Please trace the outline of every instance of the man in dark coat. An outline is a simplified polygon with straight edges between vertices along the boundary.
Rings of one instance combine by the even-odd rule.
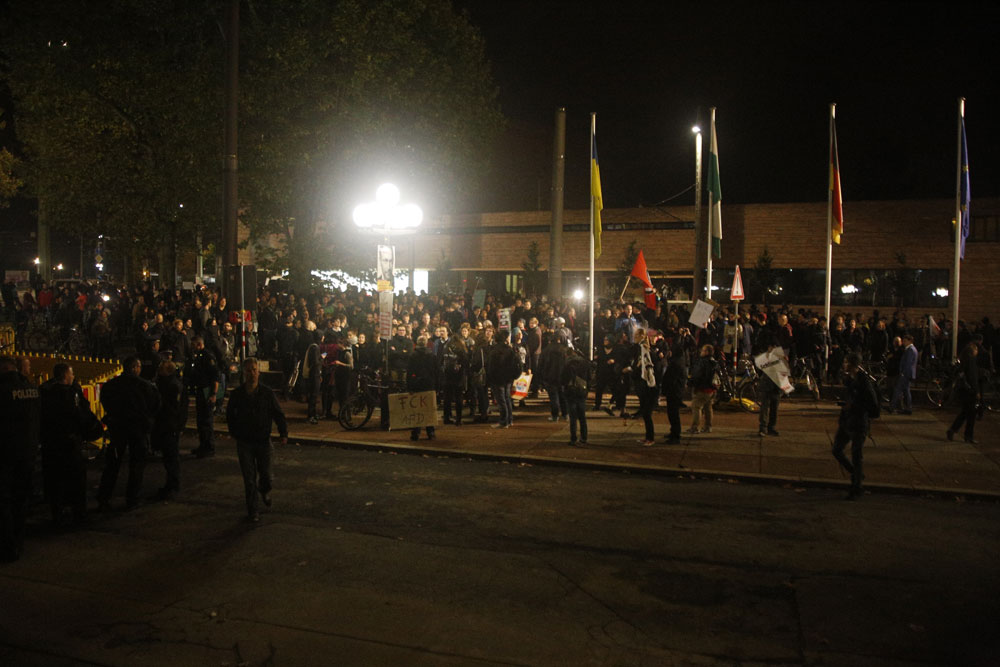
[[[184,380],[188,393],[195,396],[197,428],[199,437],[199,447],[191,451],[199,458],[214,456],[215,451],[213,423],[216,398],[219,386],[219,369],[216,355],[207,349],[203,338],[197,335],[192,342],[193,353],[184,371]]]
[[[684,391],[687,380],[687,369],[685,365],[685,357],[682,349],[676,345],[669,350],[667,364],[661,381],[661,392],[665,396],[667,407],[667,414],[671,429],[665,439],[667,444],[681,444],[681,429],[680,408],[682,404]]]
[[[258,492],[265,506],[271,506],[273,448],[271,442],[272,423],[277,425],[281,444],[287,444],[288,432],[286,419],[273,391],[259,382],[260,372],[256,358],[248,358],[243,363],[243,383],[231,393],[226,415],[229,433],[237,441],[237,451],[245,488],[246,507],[249,521],[259,522],[257,500]]]
[[[577,445],[577,422],[579,422],[579,445],[587,445],[588,431],[586,415],[586,408],[587,388],[589,384],[590,364],[577,350],[570,348],[566,354],[566,362],[561,373],[561,382],[567,404],[570,429],[570,445]]]
[[[133,509],[138,503],[138,496],[141,489],[146,453],[153,423],[159,408],[159,394],[153,384],[139,377],[141,364],[137,357],[129,357],[124,363],[123,373],[105,384],[101,393],[101,401],[106,413],[104,419],[109,428],[110,442],[105,451],[105,465],[98,493],[99,509],[103,511],[110,509],[110,502],[123,458],[127,449],[129,456],[129,475],[126,490],[126,509]]]
[[[54,366],[52,378],[41,387],[41,407],[42,411],[41,438],[43,470],[46,497],[49,503],[54,524],[60,524],[65,506],[71,507],[75,525],[86,519],[86,459],[83,454],[84,442],[99,438],[104,428],[92,411],[79,386],[74,383],[74,371],[68,364],[61,363]]]
[[[851,483],[848,499],[855,500],[862,494],[863,468],[863,446],[868,436],[870,428],[870,416],[878,412],[879,400],[870,376],[861,369],[862,358],[858,353],[849,353],[845,359],[844,368],[848,377],[846,381],[847,397],[842,406],[832,451],[834,457],[847,473],[851,474]],[[851,460],[847,460],[844,450],[849,441],[852,447]]]
[[[24,527],[28,500],[31,494],[31,485],[34,462],[39,440],[39,421],[40,405],[38,389],[31,381],[17,372],[15,361],[8,357],[0,357],[0,562],[11,562],[19,559],[23,550]]]
[[[974,438],[974,428],[981,396],[981,389],[977,359],[979,352],[979,344],[975,341],[967,343],[960,355],[959,374],[956,385],[958,397],[961,401],[961,410],[946,433],[947,439],[952,440],[955,434],[965,423],[964,436],[964,442],[971,444],[977,444]]]
[[[561,380],[562,373],[565,362],[565,353],[567,345],[562,345],[554,334],[545,346],[539,359],[540,375],[549,398],[550,404],[550,416],[549,421],[557,421],[561,419],[567,419],[568,409],[565,396],[562,389]]]
[[[421,336],[418,340],[415,348],[407,356],[406,379],[406,387],[408,392],[414,392],[435,391],[437,378],[437,360],[427,345],[427,337]],[[426,428],[427,439],[435,439],[435,426],[429,424]],[[415,441],[419,439],[420,427],[416,427],[411,430],[410,439]]]
[[[183,387],[176,371],[176,365],[171,361],[165,361],[160,364],[155,384],[160,397],[160,406],[155,418],[152,433],[152,449],[161,451],[166,477],[164,486],[159,490],[157,498],[161,500],[171,500],[179,490],[179,437],[186,421],[186,406],[183,400]]]

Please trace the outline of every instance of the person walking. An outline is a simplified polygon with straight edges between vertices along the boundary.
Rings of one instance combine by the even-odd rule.
[[[712,405],[714,400],[719,378],[719,369],[717,361],[713,358],[714,346],[710,344],[704,344],[700,350],[700,355],[694,362],[691,373],[692,399],[691,406],[693,417],[690,433],[711,433],[712,429],[713,409]],[[702,413],[704,417],[704,427],[699,429]]]
[[[288,436],[287,421],[273,391],[260,383],[259,365],[255,358],[248,358],[242,364],[243,378],[242,384],[232,392],[226,411],[226,420],[230,435],[236,440],[238,457],[244,484],[246,507],[249,521],[259,522],[258,493],[265,507],[271,507],[273,445],[271,441],[272,425],[277,425],[281,444],[287,444]]]
[[[918,352],[914,342],[913,335],[908,333],[902,337],[903,349],[900,360],[899,371],[889,409],[890,414],[897,411],[904,415],[912,414],[911,382],[916,379],[918,356]]]
[[[219,384],[219,370],[216,356],[207,349],[203,337],[195,336],[192,340],[192,354],[185,367],[184,378],[188,392],[195,395],[196,419],[199,441],[199,446],[190,452],[199,458],[209,457],[215,454],[213,421],[214,411]]]
[[[684,363],[684,355],[681,349],[675,345],[669,349],[667,363],[661,383],[661,390],[666,400],[667,408],[667,414],[671,429],[666,437],[666,444],[681,444],[681,429],[680,408],[682,404],[684,391],[687,381],[687,369]]]
[[[491,388],[494,399],[498,405],[500,416],[498,424],[493,425],[493,428],[508,428],[512,426],[513,416],[513,402],[511,394],[513,382],[520,376],[521,370],[520,363],[516,353],[509,344],[509,332],[501,329],[496,335],[496,344],[490,349],[490,357],[487,363],[487,382]]]
[[[159,410],[160,398],[155,386],[150,382],[139,377],[141,363],[137,357],[130,357],[124,361],[123,373],[106,383],[102,389],[100,401],[105,411],[104,421],[108,426],[110,441],[105,450],[105,465],[97,495],[99,511],[110,510],[110,501],[114,491],[122,461],[127,451],[129,458],[129,474],[126,489],[126,509],[132,509],[138,505],[150,435],[156,414]]]
[[[570,436],[570,445],[587,445],[588,431],[586,413],[587,390],[590,371],[590,364],[577,349],[570,348],[566,355],[566,362],[562,371],[561,382],[567,404],[569,420]],[[579,442],[577,438],[577,428],[579,422]]]
[[[179,477],[180,473],[179,456],[179,438],[186,421],[186,407],[183,400],[183,386],[177,374],[176,365],[171,361],[162,361],[159,367],[155,384],[160,398],[160,406],[155,418],[152,431],[152,448],[161,452],[165,473],[165,482],[158,492],[156,498],[162,501],[173,499],[179,491]]]
[[[847,397],[843,403],[838,421],[838,428],[834,438],[832,453],[840,465],[852,477],[848,499],[858,499],[862,494],[863,470],[863,446],[868,437],[870,429],[870,419],[877,416],[879,412],[879,400],[871,377],[861,369],[862,359],[859,353],[849,353],[844,360],[844,369],[846,376]],[[846,458],[843,451],[849,441],[851,445],[851,460]]]
[[[652,359],[649,342],[644,329],[638,327],[634,333],[637,350],[633,365],[632,376],[634,380],[635,390],[639,399],[639,414],[644,421],[645,431],[644,439],[637,441],[645,446],[652,446],[655,442],[655,437],[652,412],[657,403],[658,389],[654,363]]]
[[[52,378],[40,388],[42,417],[41,426],[41,446],[45,495],[50,505],[53,524],[57,526],[61,523],[64,509],[68,506],[72,511],[74,524],[78,525],[86,520],[86,473],[87,461],[83,454],[84,441],[99,439],[103,431],[103,425],[93,413],[79,386],[74,382],[75,378],[72,367],[64,363],[54,365]]]
[[[0,357],[0,562],[12,562],[18,560],[23,552],[23,544],[28,503],[30,497],[35,457],[39,442],[40,410],[40,400],[38,388],[26,377],[18,373],[16,363],[11,357]]]
[[[977,360],[979,353],[979,345],[974,341],[966,344],[960,355],[959,375],[956,384],[958,396],[961,401],[960,411],[946,433],[947,440],[951,441],[964,423],[964,442],[971,444],[978,444],[974,437],[974,428],[980,400],[982,395]]]

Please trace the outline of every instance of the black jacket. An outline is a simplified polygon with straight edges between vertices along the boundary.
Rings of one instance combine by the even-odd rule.
[[[846,401],[842,407],[839,422],[844,429],[853,434],[868,434],[870,422],[870,412],[874,411],[880,402],[870,375],[860,370],[854,379],[848,378],[845,383],[847,390]]]
[[[406,387],[408,391],[413,392],[435,390],[437,377],[437,360],[428,347],[418,347],[409,357],[406,369]]]
[[[155,418],[153,430],[158,433],[170,433],[177,432],[183,429],[186,421],[186,411],[182,401],[183,388],[180,379],[175,375],[158,376],[155,383],[160,397],[160,407]]]
[[[674,400],[682,400],[685,386],[687,382],[687,369],[684,363],[684,356],[681,354],[669,357],[661,382],[661,392],[667,399]]]
[[[40,398],[38,387],[15,371],[0,374],[0,461],[7,462],[33,460],[37,452],[39,437]]]
[[[112,435],[141,437],[150,433],[155,417],[159,410],[160,398],[155,386],[150,382],[139,377],[126,373],[114,378],[103,386],[100,400],[106,412],[104,419],[110,430]]]
[[[76,385],[67,385],[51,380],[40,387],[42,416],[40,435],[44,460],[49,462],[67,459],[75,459],[79,457],[79,449],[85,440],[94,440],[100,437],[103,427],[101,423],[93,413],[80,388]]]
[[[252,395],[247,393],[246,386],[242,385],[233,391],[230,397],[226,413],[227,424],[230,435],[238,441],[254,444],[261,444],[269,442],[273,423],[277,424],[280,437],[286,438],[288,434],[286,418],[272,390],[259,383],[256,390]]]

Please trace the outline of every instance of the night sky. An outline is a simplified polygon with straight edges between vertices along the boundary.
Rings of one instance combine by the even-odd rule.
[[[996,147],[1000,144],[996,49],[1000,26],[998,3],[889,3],[757,2],[729,3],[512,1],[455,0],[483,33],[509,126],[494,159],[500,186],[480,204],[487,210],[549,209],[554,110],[567,107],[566,207],[587,207],[589,112],[596,112],[605,207],[692,203],[694,184],[694,138],[689,128],[697,122],[707,129],[709,107],[716,106],[723,203],[825,201],[828,152],[828,104],[835,101],[844,200],[954,197],[957,97],[965,96],[973,198],[1000,194]]]

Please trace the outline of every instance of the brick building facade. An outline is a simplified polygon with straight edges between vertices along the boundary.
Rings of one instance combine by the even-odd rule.
[[[833,250],[835,305],[858,309],[911,307],[950,313],[954,200],[922,200],[846,202],[844,242]],[[714,261],[713,283],[721,288],[716,297],[726,301],[734,265],[740,265],[746,281],[765,249],[770,256],[774,283],[769,295],[771,301],[812,305],[822,301],[825,260],[826,202],[803,203],[723,205],[723,257]],[[518,287],[529,244],[537,242],[543,271],[548,269],[550,211],[533,211],[450,216],[428,221],[401,251],[399,266],[412,262],[419,269],[434,271],[447,264],[460,285],[470,289],[476,280],[496,291]],[[688,297],[695,258],[694,206],[604,209],[603,255],[596,262],[598,294],[610,279],[621,275],[619,267],[632,240],[642,249],[655,283],[676,286],[678,299]],[[996,315],[995,296],[1000,290],[1000,198],[972,200],[972,230],[962,268],[960,314],[964,320]],[[585,286],[588,267],[588,210],[570,210],[564,212],[563,283],[568,294],[576,286]]]

